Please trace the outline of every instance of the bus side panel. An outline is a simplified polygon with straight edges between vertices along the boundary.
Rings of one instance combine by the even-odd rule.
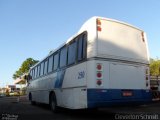
[[[87,92],[86,87],[81,87],[79,88],[73,88],[57,89],[55,90],[57,101],[58,106],[66,108],[75,109],[87,108],[87,98],[86,96]]]
[[[81,63],[72,67],[67,68],[65,72],[64,78],[62,86],[62,88],[78,87],[86,86],[86,78],[87,80],[86,76],[87,72],[86,74],[87,67],[86,69],[86,62],[82,62],[84,63]]]
[[[49,91],[45,90],[36,90],[38,91],[34,91],[30,92],[32,93],[32,100],[36,102],[49,104],[49,98],[48,100],[49,96]]]
[[[87,78],[86,77],[87,73],[86,62],[84,62],[77,65],[69,67],[70,68],[65,69],[64,76],[64,77],[62,81],[62,87],[58,88],[55,89],[56,93],[58,106],[64,107],[67,108],[75,109],[86,108],[87,104],[87,99],[86,86],[86,82]]]
[[[31,93],[32,95],[32,100],[37,102],[49,104],[49,92],[54,89],[54,85],[56,80],[57,74],[58,73],[54,73],[47,76],[43,77],[42,77],[36,80],[31,81],[28,86],[27,88],[27,92],[28,94]]]
[[[67,89],[57,89],[55,90],[57,101],[57,105],[61,107],[69,108],[73,108],[74,106],[73,101],[74,103],[73,98],[73,89],[71,88]]]
[[[87,91],[86,87],[82,87],[80,88],[74,88],[73,92],[74,98],[74,109],[79,109],[84,108],[82,109],[87,108]]]

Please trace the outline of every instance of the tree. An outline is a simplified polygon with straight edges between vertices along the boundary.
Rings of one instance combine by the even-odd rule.
[[[150,75],[157,75],[155,76],[160,75],[160,60],[158,59],[150,59]]]
[[[40,61],[36,60],[32,59],[34,58],[27,58],[22,64],[20,68],[13,74],[13,79],[15,79],[19,77],[25,73],[27,73],[29,71],[30,67],[31,67],[37,63],[38,62]]]

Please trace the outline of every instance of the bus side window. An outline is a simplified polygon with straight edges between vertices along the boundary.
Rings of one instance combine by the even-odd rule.
[[[81,61],[85,59],[86,57],[86,34],[84,34],[80,36],[78,40],[78,61]]]
[[[38,77],[37,76],[37,67],[35,67],[35,71],[34,78]]]
[[[80,36],[78,40],[78,61],[81,61],[82,59],[82,37]]]
[[[29,74],[30,78],[29,76],[29,80],[32,80],[32,69]]]
[[[83,34],[83,59],[87,58],[86,57],[86,54],[87,50],[86,52],[87,44],[87,35],[85,34]]]
[[[37,70],[37,77],[39,77],[40,73],[40,65],[38,65]]]
[[[44,66],[44,62],[42,62],[40,68],[40,76],[44,75],[43,74]]]
[[[44,75],[46,75],[48,71],[47,72],[48,64],[48,59],[46,59],[44,63]]]
[[[66,65],[67,59],[67,47],[63,47],[60,52],[60,68],[63,67],[67,66]]]
[[[48,73],[52,72],[53,68],[53,56],[52,54],[49,58],[48,63]]]
[[[32,77],[29,73],[29,80],[32,80]]]
[[[76,59],[76,55],[77,43],[75,41],[69,45],[68,50],[68,65],[73,64],[74,64]]]
[[[33,67],[32,72],[32,79],[36,78],[34,77],[35,73],[34,75],[35,71]]]
[[[59,62],[59,53],[58,53],[54,55],[54,68],[53,66],[54,71],[57,70]]]

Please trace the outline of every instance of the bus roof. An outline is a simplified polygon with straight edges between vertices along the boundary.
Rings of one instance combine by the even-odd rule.
[[[86,28],[86,26],[89,22],[94,21],[96,21],[98,19],[109,21],[115,22],[118,23],[123,24],[138,30],[142,31],[144,31],[139,28],[130,24],[120,21],[114,19],[102,17],[98,16],[93,16],[95,17],[92,17],[85,22],[82,26],[78,33],[82,31],[82,29]]]

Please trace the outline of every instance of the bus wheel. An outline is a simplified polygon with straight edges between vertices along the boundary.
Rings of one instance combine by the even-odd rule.
[[[50,97],[50,104],[51,110],[55,113],[59,112],[58,111],[57,103],[55,94],[53,92]]]
[[[32,101],[32,94],[30,92],[29,96],[29,100],[31,104],[32,105],[36,105],[36,102],[34,101]]]

